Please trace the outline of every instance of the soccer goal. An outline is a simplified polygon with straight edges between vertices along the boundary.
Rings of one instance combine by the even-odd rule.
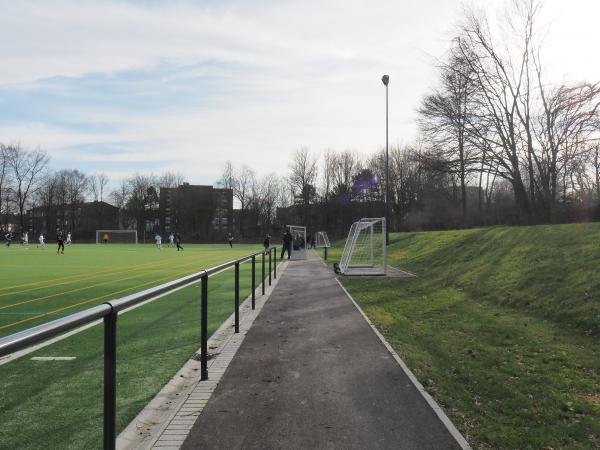
[[[386,275],[387,269],[386,226],[385,218],[364,218],[352,224],[345,245],[339,267],[342,274],[347,275]]]
[[[328,248],[331,246],[328,237],[327,233],[323,231],[320,231],[316,233],[315,240],[315,247],[320,248]]]
[[[327,261],[328,255],[328,249],[331,247],[330,242],[327,233],[323,231],[318,231],[320,232],[316,232],[315,239],[315,247],[318,248],[323,248],[323,259]]]
[[[96,230],[96,244],[105,243],[138,244],[137,232],[136,230]]]
[[[288,225],[288,228],[293,238],[292,245],[291,260],[302,259],[307,259],[306,250],[307,245],[306,238],[307,238],[306,227],[304,226]]]

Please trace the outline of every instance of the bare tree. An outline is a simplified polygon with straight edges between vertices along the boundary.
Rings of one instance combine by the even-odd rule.
[[[309,219],[308,208],[312,200],[316,198],[316,183],[318,172],[318,160],[311,156],[307,148],[301,148],[295,152],[290,165],[291,172],[290,175],[290,185],[294,194],[295,200],[302,204],[304,213],[304,221],[307,225]]]
[[[239,229],[240,235],[244,235],[245,216],[251,200],[252,198],[252,192],[255,188],[256,180],[255,174],[253,170],[246,166],[243,166],[239,171],[234,173],[233,180],[233,195],[240,203],[240,208]]]
[[[117,188],[112,191],[109,195],[111,200],[116,207],[119,208],[119,228],[125,228],[128,226],[125,222],[125,209],[131,193],[129,183],[125,180],[121,180]]]
[[[90,191],[91,191],[95,201],[102,201],[104,200],[103,196],[105,188],[108,185],[109,179],[107,175],[103,173],[98,173],[92,175],[88,177],[88,184]]]
[[[177,187],[181,185],[185,182],[185,177],[181,173],[177,173],[168,171],[159,176],[158,181],[159,189],[164,187],[169,188],[173,188]]]
[[[25,229],[25,210],[30,196],[37,188],[41,177],[48,164],[49,158],[45,152],[38,149],[30,151],[24,150],[18,145],[7,147],[8,153],[8,163],[14,182],[15,201],[18,209],[21,229]]]
[[[9,164],[9,149],[5,145],[0,143],[0,225],[2,225],[2,213],[4,213],[5,218],[8,216],[10,204],[10,195],[8,195],[11,191],[10,187],[11,181],[11,174]]]
[[[222,173],[221,178],[217,183],[217,185],[223,188],[228,189],[233,189],[235,184],[235,173],[233,165],[231,161],[227,161],[224,166]]]
[[[471,67],[459,47],[455,46],[451,51],[449,59],[447,63],[440,64],[441,86],[438,91],[425,97],[419,110],[420,118],[419,122],[423,136],[430,144],[436,160],[445,162],[445,170],[459,179],[461,194],[461,202],[463,222],[467,220],[467,184],[469,174],[475,170],[474,164],[480,160],[476,146],[470,144],[474,142],[468,138],[469,116],[473,107],[473,98],[476,88]]]
[[[572,86],[562,85],[548,94],[541,80],[541,73],[537,67],[540,96],[542,100],[543,111],[540,116],[536,133],[540,148],[539,155],[534,153],[534,159],[538,175],[538,185],[546,209],[551,210],[552,206],[557,200],[559,177],[565,180],[571,176],[570,169],[579,170],[581,157],[586,157],[590,150],[589,144],[597,130],[600,119],[599,111],[600,107],[600,84],[579,83]],[[563,198],[566,197],[567,186],[563,180]]]
[[[498,174],[512,184],[517,209],[522,213],[529,213],[531,204],[521,168],[529,161],[533,151],[531,114],[530,67],[535,30],[534,25],[540,9],[540,3],[536,0],[516,0],[504,23],[499,24],[499,28],[504,32],[504,42],[500,44],[498,38],[492,32],[486,16],[469,11],[462,27],[457,47],[468,66],[476,87],[477,97],[477,106],[471,117],[478,122],[478,126],[471,127],[477,138],[486,142],[486,148],[490,150],[485,162],[488,166],[497,168]],[[531,165],[526,165],[529,175],[533,179]],[[493,132],[480,132],[484,130]]]

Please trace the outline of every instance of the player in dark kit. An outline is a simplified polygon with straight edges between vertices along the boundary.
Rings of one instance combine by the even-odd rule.
[[[176,233],[174,237],[175,237],[175,239],[177,250],[178,252],[179,250],[183,251],[183,247],[181,245],[181,237],[179,233]]]
[[[284,257],[286,250],[288,254],[288,260],[290,259],[292,250],[293,242],[293,238],[289,230],[287,230],[284,235],[283,238],[283,242],[280,259],[284,259],[282,258]]]
[[[57,241],[58,245],[57,254],[59,253],[64,254],[64,240],[63,236],[62,231],[58,231],[57,234]]]
[[[5,235],[5,245],[9,248],[12,242],[12,234],[10,231],[6,234]]]

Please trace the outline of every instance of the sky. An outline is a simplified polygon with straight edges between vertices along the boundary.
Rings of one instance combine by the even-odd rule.
[[[76,168],[89,173],[104,172],[113,183],[134,173],[180,172],[192,183],[212,184],[218,179],[225,161],[252,167],[260,175],[287,172],[289,159],[295,150],[304,146],[316,155],[327,149],[372,153],[385,144],[385,90],[380,76],[390,74],[389,97],[390,143],[407,144],[417,139],[416,110],[421,99],[436,86],[435,61],[445,55],[465,2],[458,0],[344,0],[168,1],[0,0],[0,142],[48,151],[53,169]],[[555,81],[600,80],[597,27],[600,10],[599,0],[547,0],[541,22],[547,29],[543,56],[547,72]],[[501,0],[470,0],[474,7],[500,11],[505,2]]]

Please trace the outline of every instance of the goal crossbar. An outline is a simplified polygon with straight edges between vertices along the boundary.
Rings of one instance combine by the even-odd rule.
[[[364,218],[352,224],[344,248],[340,262],[340,270],[345,275],[385,275],[387,271],[386,224],[385,218]]]
[[[108,236],[108,243],[129,243],[138,244],[137,230],[96,230],[96,244],[103,243],[105,240],[105,236]]]

